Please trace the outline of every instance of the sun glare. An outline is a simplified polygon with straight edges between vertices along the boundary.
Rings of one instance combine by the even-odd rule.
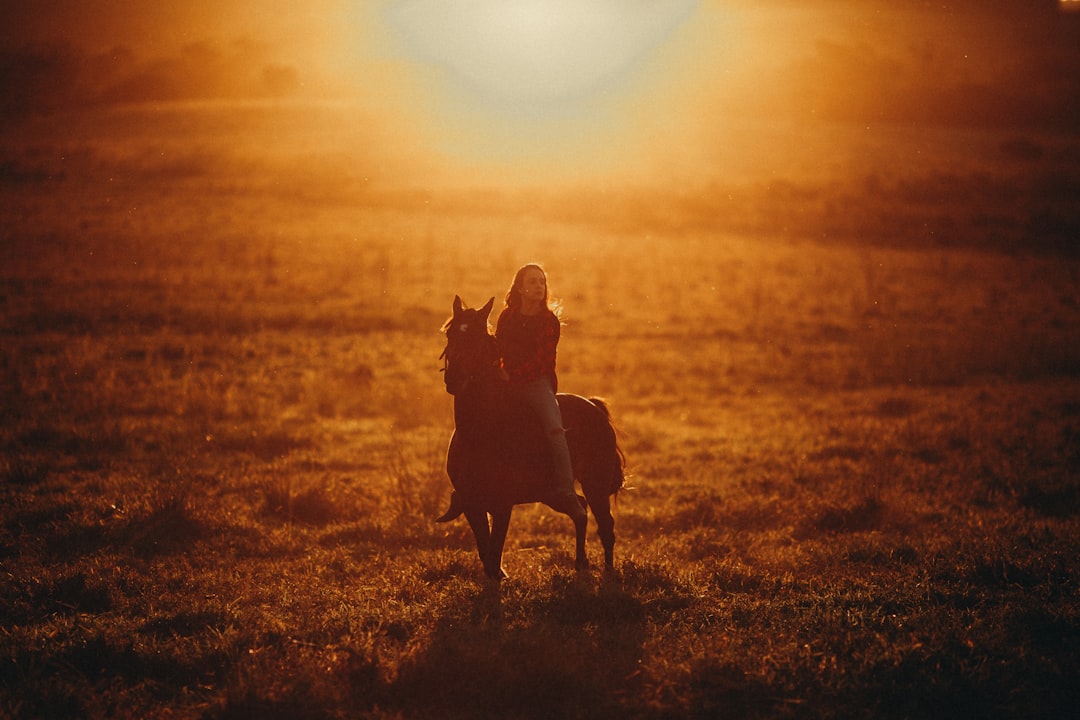
[[[484,151],[499,155],[513,146],[519,151],[525,146],[549,148],[555,138],[580,137],[584,128],[597,125],[627,93],[627,89],[648,74],[644,67],[695,11],[697,0],[399,0],[385,4],[382,17],[395,43],[396,54],[410,64],[425,88],[426,101],[445,135],[484,137]]]
[[[470,0],[401,0],[388,7],[387,16],[400,35],[407,53],[418,60],[441,67],[468,92],[504,111],[541,106],[596,92],[628,71],[637,60],[665,40],[695,7],[695,0],[662,0],[655,2],[616,0]]]

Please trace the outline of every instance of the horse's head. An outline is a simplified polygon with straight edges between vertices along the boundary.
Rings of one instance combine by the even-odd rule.
[[[458,295],[454,297],[453,314],[442,328],[448,340],[442,356],[444,360],[444,381],[448,392],[453,395],[460,393],[469,385],[489,374],[495,372],[499,358],[494,339],[488,329],[488,320],[494,301],[494,296],[480,309],[472,309],[465,306]]]

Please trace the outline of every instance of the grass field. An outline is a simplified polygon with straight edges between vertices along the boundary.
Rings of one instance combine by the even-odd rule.
[[[878,207],[836,194],[788,193],[791,202],[751,205],[729,225],[703,222],[713,206],[669,197],[645,218],[633,193],[566,204],[478,193],[442,195],[385,187],[363,194],[320,155],[321,180],[224,161],[211,141],[179,153],[144,139],[121,147],[89,134],[60,147],[31,142],[5,148],[0,429],[0,715],[21,718],[281,718],[1068,717],[1080,702],[1080,377],[1080,262],[1055,239],[1003,253],[1004,242],[1050,216],[1059,232],[1074,226],[1075,202],[1051,193],[1039,208],[1008,178],[964,169],[942,205],[898,197],[906,184],[889,178]],[[439,374],[440,326],[456,293],[475,306],[502,294],[516,266],[541,259],[565,308],[559,363],[561,389],[608,398],[632,475],[616,506],[616,572],[573,573],[571,522],[543,508],[519,508],[512,521],[505,564],[512,577],[497,588],[484,580],[466,524],[433,524],[450,496],[442,462],[453,414]],[[924,229],[958,216],[947,243],[906,235],[899,217]],[[842,242],[824,207],[852,200]],[[799,218],[773,216],[774,207],[804,208],[813,232],[797,232]],[[981,222],[1001,231],[992,243],[969,242]],[[979,188],[1013,187],[988,211]],[[590,530],[589,557],[601,565],[600,544]],[[1076,182],[1054,170],[1055,189]]]

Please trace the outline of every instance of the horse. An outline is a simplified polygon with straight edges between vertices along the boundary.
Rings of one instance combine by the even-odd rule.
[[[576,536],[576,567],[580,572],[589,568],[585,550],[587,507],[593,511],[604,552],[605,569],[613,570],[615,535],[610,499],[624,486],[625,457],[618,444],[608,408],[603,400],[565,393],[557,394],[571,457],[572,471],[585,496],[576,495],[571,508],[554,493],[552,457],[538,417],[514,398],[509,384],[500,371],[500,356],[487,322],[495,299],[478,309],[470,309],[455,295],[452,315],[443,325],[447,343],[442,355],[445,388],[454,398],[455,427],[447,450],[446,469],[453,488],[450,507],[436,522],[449,522],[464,514],[472,530],[485,574],[496,582],[508,577],[502,566],[502,556],[513,505],[541,502],[573,519]]]

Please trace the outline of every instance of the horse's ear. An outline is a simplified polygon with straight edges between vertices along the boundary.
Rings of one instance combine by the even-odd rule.
[[[486,319],[489,315],[493,307],[494,302],[495,298],[491,297],[489,300],[480,310],[481,315]]]
[[[453,303],[453,309],[454,315],[459,314],[463,308],[463,304],[459,295],[455,295]]]

